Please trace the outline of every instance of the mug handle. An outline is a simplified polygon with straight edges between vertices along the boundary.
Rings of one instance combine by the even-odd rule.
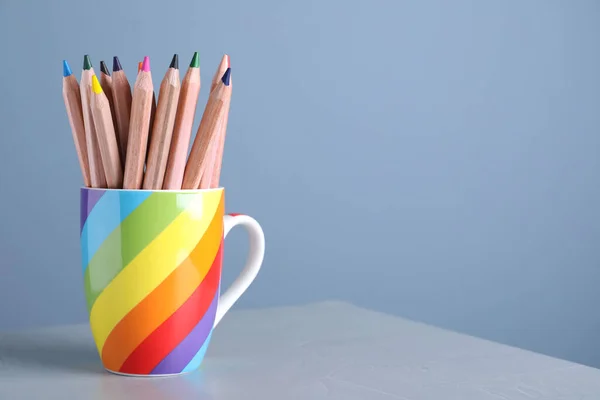
[[[245,266],[240,274],[226,291],[220,295],[215,318],[214,326],[215,328],[222,318],[226,313],[248,288],[257,275],[260,269],[264,258],[265,246],[265,240],[263,230],[257,221],[250,216],[239,214],[229,214],[224,216],[224,240],[232,228],[238,225],[245,227],[249,235],[249,252]]]

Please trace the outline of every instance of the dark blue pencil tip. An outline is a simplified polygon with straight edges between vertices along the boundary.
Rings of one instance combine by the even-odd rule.
[[[227,86],[229,86],[230,82],[231,68],[227,68],[227,69],[224,74],[222,78],[222,82]]]
[[[63,75],[64,77],[68,77],[68,76],[72,75],[72,72],[70,67],[67,61],[65,60],[63,60]]]
[[[113,72],[119,71],[122,70],[122,67],[119,60],[117,56],[114,56],[113,59]]]

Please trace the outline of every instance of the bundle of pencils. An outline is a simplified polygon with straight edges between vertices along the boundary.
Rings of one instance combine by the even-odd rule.
[[[96,76],[89,56],[85,54],[80,82],[76,80],[67,61],[63,61],[63,96],[85,186],[95,188],[169,190],[217,188],[219,184],[231,96],[232,84],[229,56],[224,55],[212,80],[209,97],[190,151],[191,134],[200,90],[199,55],[195,52],[184,78],[180,81],[178,54],[174,55],[160,86],[157,98],[153,86],[149,58],[145,57],[138,67],[138,73],[132,90],[118,57],[113,57],[113,71],[111,75],[103,60],[100,64],[100,79]]]

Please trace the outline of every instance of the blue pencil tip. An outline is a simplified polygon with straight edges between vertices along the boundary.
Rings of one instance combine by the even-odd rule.
[[[230,82],[231,68],[227,68],[227,69],[224,74],[222,78],[222,82],[227,86],[229,86]]]
[[[68,76],[72,75],[72,72],[70,67],[67,61],[65,60],[63,60],[63,75],[64,77],[68,77]]]

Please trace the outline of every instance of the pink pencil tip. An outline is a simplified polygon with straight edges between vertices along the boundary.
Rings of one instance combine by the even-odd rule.
[[[142,71],[147,72],[151,71],[150,70],[150,64],[149,57],[147,56],[145,56],[143,60],[142,69]]]

